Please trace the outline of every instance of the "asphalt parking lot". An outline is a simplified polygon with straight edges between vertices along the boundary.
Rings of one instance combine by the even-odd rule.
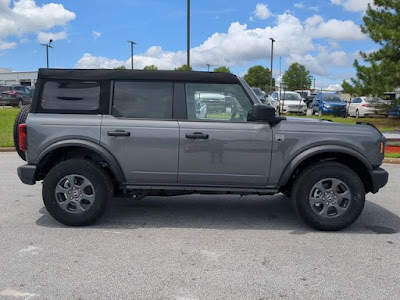
[[[23,163],[15,153],[0,153],[0,299],[178,299],[182,300],[207,299],[398,299],[400,292],[400,165],[383,165],[390,174],[390,182],[379,194],[367,196],[365,211],[355,224],[342,232],[330,233],[318,232],[303,225],[294,215],[286,198],[280,195],[271,197],[207,196],[192,195],[169,198],[148,197],[141,201],[115,199],[108,214],[95,226],[76,228],[63,226],[51,218],[43,206],[41,198],[41,185],[27,186],[19,182],[15,169]]]

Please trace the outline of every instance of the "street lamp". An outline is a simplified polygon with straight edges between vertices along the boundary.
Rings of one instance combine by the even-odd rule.
[[[208,64],[207,65],[208,69],[208,73],[210,70],[210,66],[212,65]]]
[[[187,0],[187,68],[190,69],[190,0]]]
[[[55,47],[51,46],[51,44],[53,41],[51,38],[47,44],[39,44],[41,45],[45,47],[46,47],[46,56],[47,68],[49,68],[49,53],[48,49],[50,48],[54,48]]]
[[[270,38],[272,46],[271,47],[271,69],[270,86],[270,92],[272,92],[273,76],[272,78],[273,70],[273,52],[274,42],[276,42],[276,40],[272,38]]]
[[[133,46],[137,44],[136,42],[132,41],[126,41],[131,44],[131,68],[133,71]]]

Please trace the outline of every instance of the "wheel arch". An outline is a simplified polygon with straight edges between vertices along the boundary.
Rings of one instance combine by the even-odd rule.
[[[311,148],[304,151],[299,154],[288,163],[283,172],[280,178],[278,185],[281,189],[289,190],[295,179],[297,174],[312,164],[322,161],[337,161],[347,166],[355,172],[360,177],[363,182],[367,194],[371,189],[372,179],[369,172],[373,167],[366,158],[355,150],[343,146],[335,145],[324,145]]]
[[[67,153],[77,155],[84,157],[88,155],[99,162],[105,162],[111,174],[118,182],[122,183],[126,182],[124,174],[119,164],[113,155],[103,147],[93,142],[84,140],[72,139],[57,142],[53,144],[40,153],[36,159],[34,164],[39,167],[38,174],[35,176],[43,177],[54,164],[65,159]]]

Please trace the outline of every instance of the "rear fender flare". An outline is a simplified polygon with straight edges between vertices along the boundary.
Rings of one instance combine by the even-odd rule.
[[[34,165],[39,165],[43,158],[48,154],[55,150],[66,147],[80,147],[88,149],[96,153],[101,156],[108,165],[111,171],[115,177],[120,183],[124,183],[126,181],[125,176],[119,164],[113,155],[103,147],[93,142],[88,141],[84,140],[73,139],[67,140],[57,142],[53,144],[44,150],[37,158]]]

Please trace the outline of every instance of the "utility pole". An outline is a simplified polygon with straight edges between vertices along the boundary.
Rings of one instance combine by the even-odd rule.
[[[46,63],[48,69],[49,67],[49,50],[47,49],[51,48],[55,48],[52,46],[51,45],[51,44],[53,41],[51,38],[47,44],[39,44],[41,45],[45,47],[46,47]]]
[[[138,44],[137,43],[133,41],[128,41],[126,42],[130,43],[131,47],[131,67],[132,71],[134,69],[133,64],[133,49],[134,45]]]
[[[210,71],[210,66],[212,65],[208,64],[207,63],[208,71],[209,73]]]
[[[314,76],[314,85],[313,86],[315,91],[315,84],[316,78]]]
[[[280,78],[279,93],[279,97],[281,97],[281,93],[282,81],[282,60],[280,55]]]
[[[190,68],[190,0],[187,0],[187,65],[188,71]]]
[[[272,92],[273,76],[272,78],[273,70],[273,56],[274,42],[276,42],[276,40],[272,38],[270,38],[272,46],[271,47],[271,70],[270,87],[270,92]]]

